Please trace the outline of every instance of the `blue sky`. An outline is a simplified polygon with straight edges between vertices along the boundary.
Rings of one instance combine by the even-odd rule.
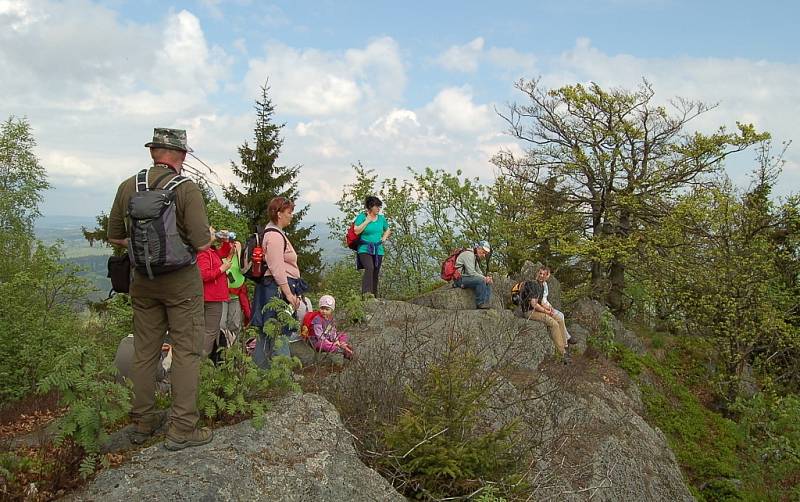
[[[490,157],[501,149],[521,152],[494,111],[523,98],[512,88],[516,79],[540,77],[546,86],[593,81],[605,86],[635,87],[644,76],[655,85],[656,99],[665,102],[676,95],[720,105],[691,125],[703,131],[745,120],[773,133],[776,142],[800,138],[800,44],[796,35],[800,9],[794,1],[768,2],[639,0],[510,2],[261,2],[245,0],[202,0],[185,2],[102,0],[0,0],[0,114],[28,117],[39,143],[37,152],[53,183],[42,209],[49,215],[94,215],[109,208],[118,182],[147,163],[145,144],[154,126],[183,127],[200,157],[215,168],[222,182],[234,181],[228,168],[238,145],[252,136],[252,104],[260,86],[269,76],[278,121],[285,122],[282,163],[301,166],[301,202],[312,204],[308,219],[323,220],[329,215],[344,183],[352,180],[351,164],[360,161],[385,176],[404,176],[406,167],[457,170],[488,180],[494,175]],[[800,186],[800,144],[788,151],[781,189],[785,194]],[[728,172],[743,185],[754,154],[747,152],[728,162]]]

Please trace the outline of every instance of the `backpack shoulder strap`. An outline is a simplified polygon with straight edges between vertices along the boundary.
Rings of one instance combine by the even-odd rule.
[[[280,230],[276,228],[271,227],[264,229],[264,235],[268,232],[276,232],[280,233],[283,238],[284,242],[284,250],[283,248],[284,253],[286,252],[288,241],[284,233]]]
[[[171,179],[164,187],[165,190],[169,190],[171,191],[181,184],[189,180],[185,176],[177,175]]]
[[[143,192],[149,190],[148,183],[147,183],[149,172],[149,168],[145,168],[138,172],[136,176],[136,180],[135,189],[136,192]]]

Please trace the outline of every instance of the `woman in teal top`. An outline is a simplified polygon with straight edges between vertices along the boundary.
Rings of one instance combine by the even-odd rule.
[[[380,212],[382,208],[382,201],[374,196],[368,196],[365,201],[365,212],[359,214],[354,221],[354,229],[361,242],[357,250],[357,269],[365,269],[362,278],[362,294],[370,293],[377,297],[378,287],[378,279],[384,253],[384,244],[388,239],[391,233],[387,220]]]

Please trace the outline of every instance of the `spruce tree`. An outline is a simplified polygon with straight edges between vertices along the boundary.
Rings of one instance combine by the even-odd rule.
[[[272,120],[275,110],[269,95],[269,87],[267,82],[261,89],[261,97],[255,101],[256,121],[254,131],[254,141],[252,145],[246,141],[238,150],[241,161],[239,165],[231,161],[232,172],[241,180],[242,190],[232,184],[224,188],[225,196],[243,218],[247,220],[251,228],[268,223],[268,217],[266,213],[267,205],[273,197],[282,196],[296,202],[298,194],[297,182],[300,166],[284,166],[276,165],[283,142],[280,133],[285,124],[277,124]],[[300,224],[309,207],[296,207],[292,224],[284,229],[288,237],[298,254],[298,264],[304,279],[313,286],[318,283],[321,271],[321,252],[317,245],[318,239],[311,236],[313,225],[304,227]]]

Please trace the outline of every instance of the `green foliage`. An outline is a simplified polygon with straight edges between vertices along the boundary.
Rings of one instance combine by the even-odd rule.
[[[613,325],[613,315],[606,309],[600,317],[599,325],[596,331],[590,333],[587,343],[601,353],[608,357],[611,357],[618,352],[619,348],[615,341],[615,337]]]
[[[800,379],[796,370],[800,348],[800,329],[796,316],[796,299],[800,290],[797,280],[800,262],[792,236],[800,227],[793,217],[800,209],[799,201],[789,200],[778,206],[768,198],[773,183],[772,166],[762,166],[754,175],[757,181],[747,193],[738,193],[727,179],[712,189],[693,191],[680,199],[653,237],[655,245],[648,249],[639,271],[659,316],[680,332],[697,333],[714,339],[719,357],[720,369],[713,377],[715,393],[729,402],[736,399],[744,373],[751,367],[782,382],[792,391],[800,390]]]
[[[285,328],[291,331],[296,331],[300,328],[300,324],[295,316],[292,308],[284,300],[276,296],[264,305],[263,310],[271,310],[276,312],[277,316],[271,318],[263,325],[263,331],[267,336],[276,337],[282,334]]]
[[[712,135],[685,134],[689,122],[711,109],[706,104],[676,99],[672,111],[653,103],[654,91],[646,80],[637,90],[605,89],[596,84],[566,86],[556,89],[544,89],[539,80],[520,80],[516,86],[524,96],[525,103],[510,105],[507,121],[512,134],[529,146],[523,158],[517,158],[508,151],[498,156],[494,160],[503,174],[522,184],[531,201],[553,191],[559,203],[538,214],[542,218],[564,223],[563,214],[579,219],[578,227],[553,228],[570,239],[577,233],[582,233],[582,239],[574,241],[574,247],[563,251],[589,264],[590,280],[596,295],[605,294],[605,300],[614,313],[624,312],[625,269],[635,258],[642,243],[649,241],[650,230],[657,227],[664,213],[663,206],[684,190],[718,169],[722,159],[770,136],[756,132],[753,127],[738,124],[735,133],[721,128]]]
[[[480,493],[478,496],[472,499],[476,502],[507,502],[507,499],[503,497],[497,495],[498,491],[496,487],[489,485],[487,485]]]
[[[41,394],[56,391],[60,397],[60,403],[67,408],[67,413],[59,421],[59,430],[55,444],[60,444],[69,439],[84,450],[86,456],[81,464],[80,471],[84,478],[95,471],[97,460],[97,456],[103,443],[108,439],[106,428],[126,416],[130,408],[130,391],[125,387],[114,382],[115,371],[106,358],[91,346],[76,346],[68,349],[61,355],[56,358],[54,369],[38,383],[38,390]]]
[[[0,451],[0,480],[2,480],[8,485],[12,485],[16,483],[16,473],[28,470],[32,468],[34,463],[29,457],[20,456],[14,452],[10,452]],[[0,486],[1,490],[5,486]]]
[[[34,390],[36,383],[52,369],[55,359],[69,347],[82,342],[82,324],[73,309],[86,296],[88,289],[85,281],[78,277],[75,268],[60,261],[62,257],[59,245],[47,246],[39,243],[30,259],[19,257],[16,265],[19,269],[8,280],[0,283],[0,348],[0,399],[4,401],[17,399]]]
[[[232,172],[240,179],[243,191],[233,184],[224,187],[224,193],[227,200],[231,202],[240,217],[247,222],[249,229],[254,229],[256,225],[265,225],[268,220],[266,209],[270,200],[278,195],[296,201],[298,197],[297,177],[300,173],[300,166],[281,166],[276,164],[283,142],[280,134],[283,124],[275,124],[273,117],[275,110],[269,95],[269,87],[267,82],[262,88],[261,94],[255,105],[256,119],[254,130],[254,142],[251,146],[247,141],[239,147],[240,164],[231,163]],[[321,271],[321,252],[317,245],[318,239],[311,237],[312,227],[301,227],[300,223],[308,210],[308,206],[295,209],[293,222],[284,229],[298,255],[298,265],[306,281],[314,287],[318,283]]]
[[[321,294],[331,294],[336,300],[336,312],[337,318],[346,320],[348,322],[360,322],[364,320],[366,315],[361,294],[361,277],[355,266],[353,259],[343,259],[325,269],[320,289]]]
[[[25,256],[33,238],[33,227],[35,219],[40,215],[39,206],[42,200],[42,192],[50,186],[47,180],[46,172],[36,156],[34,150],[36,143],[27,120],[11,117],[0,123],[0,281],[8,280],[17,268],[16,262]]]
[[[476,179],[463,178],[459,170],[455,174],[428,168],[419,173],[409,169],[413,180],[383,179],[378,185],[378,175],[358,163],[354,166],[356,182],[344,186],[341,199],[336,203],[344,217],[328,219],[329,227],[340,236],[363,209],[364,198],[368,195],[377,195],[384,203],[384,212],[392,231],[386,250],[381,274],[382,296],[390,298],[406,298],[417,295],[437,284],[441,263],[453,248],[468,245],[482,239],[490,239],[496,251],[492,254],[500,262],[497,268],[502,268],[505,249],[502,238],[495,239],[503,217],[497,214],[491,190]],[[492,265],[487,261],[481,264],[488,269]]]
[[[735,414],[728,419],[702,403],[697,396],[708,396],[708,382],[711,376],[708,366],[709,356],[715,353],[715,347],[701,339],[674,338],[665,342],[664,360],[651,355],[639,356],[623,348],[614,356],[634,379],[639,381],[648,421],[663,431],[688,481],[693,494],[700,500],[712,501],[723,500],[789,500],[798,495],[797,474],[800,470],[800,459],[797,455],[800,442],[800,399],[796,395],[780,396],[773,392],[760,393],[749,399],[739,399],[729,410]],[[626,365],[636,367],[633,373]]]
[[[252,417],[255,426],[260,427],[263,423],[263,416],[268,407],[268,397],[270,393],[288,389],[295,390],[299,389],[292,379],[292,369],[299,364],[296,360],[283,357],[273,358],[270,368],[264,371],[258,368],[249,356],[244,353],[240,346],[235,346],[221,349],[221,362],[215,367],[211,360],[205,359],[201,368],[201,377],[198,395],[198,407],[204,417],[212,421],[223,419],[227,417]]]
[[[244,243],[250,230],[249,224],[247,220],[235,214],[216,199],[212,199],[207,203],[206,208],[210,224],[217,229],[223,229],[235,232],[239,241]]]
[[[385,430],[385,443],[393,453],[384,460],[385,467],[407,481],[404,485],[407,496],[437,499],[447,496],[462,496],[470,494],[480,487],[484,480],[501,482],[513,474],[516,460],[511,453],[510,437],[516,428],[513,423],[494,430],[480,420],[488,396],[497,386],[497,377],[483,378],[480,360],[471,353],[453,353],[439,364],[433,364],[419,389],[406,388],[406,394],[410,404],[398,418],[396,423],[387,426]]]

